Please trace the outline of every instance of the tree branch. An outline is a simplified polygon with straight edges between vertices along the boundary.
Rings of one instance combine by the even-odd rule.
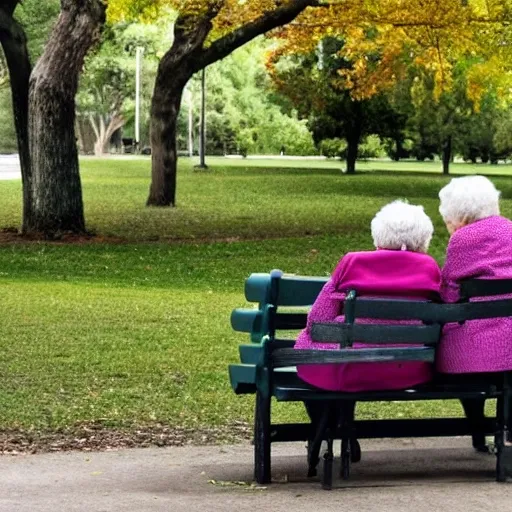
[[[294,0],[274,10],[267,11],[254,21],[248,23],[215,41],[207,48],[200,53],[194,64],[194,68],[196,72],[213,63],[224,58],[238,48],[249,42],[256,37],[273,29],[291,22],[308,7],[317,7],[327,5],[316,0]]]
[[[24,33],[18,23],[14,20],[13,15],[14,10],[16,5],[2,5],[0,8],[0,40],[7,37],[17,40],[24,39]],[[16,4],[19,2],[10,2]]]
[[[28,120],[28,108],[29,80],[32,68],[28,52],[26,35],[22,27],[13,17],[14,10],[19,2],[15,0],[3,0],[0,9],[0,41],[9,73],[15,126],[19,153],[23,187],[23,230],[25,227],[25,223],[31,211],[32,172],[29,145]]]
[[[12,17],[17,6],[20,2],[20,0],[1,0],[2,5],[0,7],[0,11],[4,11],[9,17]]]
[[[123,126],[124,126],[125,122],[124,118],[121,114],[115,113],[114,112],[107,128],[106,135],[106,139],[109,140],[115,132]]]
[[[93,114],[89,114],[89,121],[94,132],[96,139],[99,139],[100,137],[99,129],[98,128]]]

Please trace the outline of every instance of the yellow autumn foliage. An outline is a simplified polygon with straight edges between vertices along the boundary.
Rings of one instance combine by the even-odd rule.
[[[135,19],[149,22],[158,18],[163,11],[167,13],[173,11],[193,18],[202,16],[208,13],[213,13],[212,18],[213,27],[212,36],[217,37],[231,31],[256,19],[266,12],[270,12],[283,5],[289,3],[293,4],[293,0],[108,0],[107,18],[111,23]]]
[[[342,56],[353,62],[353,68],[341,71],[343,86],[351,88],[353,97],[360,99],[369,97],[393,85],[404,76],[410,65],[422,67],[435,77],[435,94],[438,98],[442,92],[451,88],[453,80],[453,68],[462,60],[474,61],[467,74],[468,84],[468,96],[477,104],[487,87],[492,84],[505,94],[511,84],[512,46],[512,0],[393,0],[333,0],[327,8],[307,11],[278,33],[282,43],[278,55],[312,52],[325,36],[334,36],[345,40]]]

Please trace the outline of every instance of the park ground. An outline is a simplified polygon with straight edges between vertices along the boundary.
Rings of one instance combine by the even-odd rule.
[[[261,486],[252,483],[252,451],[249,445],[155,448],[86,453],[81,452],[41,454],[28,457],[0,457],[0,476],[2,483],[0,506],[2,512],[51,512],[63,510],[77,512],[122,512],[184,511],[247,512],[257,510],[288,512],[292,507],[295,512],[354,510],[361,512],[428,512],[449,510],[453,512],[487,512],[492,509],[505,511],[510,509],[510,485],[494,483],[494,456],[472,453],[466,439],[363,441],[363,460],[353,468],[350,480],[345,482],[336,478],[333,492],[321,491],[319,478],[305,478],[305,448],[299,443],[277,445],[273,451],[273,485]]]
[[[2,286],[0,340],[0,452],[12,453],[130,446],[200,444],[249,440],[254,398],[234,396],[228,382],[227,365],[238,360],[238,345],[246,336],[232,332],[228,319],[233,308],[244,306],[243,283],[248,274],[280,268],[288,273],[327,275],[346,251],[372,249],[369,222],[379,207],[399,197],[424,205],[436,228],[430,252],[442,264],[448,237],[438,211],[437,192],[449,179],[440,175],[439,163],[362,162],[358,176],[342,175],[340,162],[282,160],[278,161],[211,159],[209,172],[194,172],[188,159],[180,163],[177,209],[146,208],[144,204],[149,185],[150,164],[148,159],[82,160],[82,177],[87,226],[96,236],[48,242],[27,241],[15,235],[21,216],[21,184],[17,180],[0,181],[0,278]],[[457,402],[407,404],[363,404],[358,411],[361,418],[461,414]],[[512,216],[512,166],[453,165],[454,173],[489,173],[503,195],[503,214]],[[276,406],[276,420],[299,420],[305,414],[299,405]]]

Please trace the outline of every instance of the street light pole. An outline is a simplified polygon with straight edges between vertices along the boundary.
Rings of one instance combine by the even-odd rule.
[[[136,73],[135,112],[135,146],[136,150],[140,151],[140,102],[141,80],[141,64],[143,48],[138,46],[136,49]]]
[[[193,152],[193,141],[194,119],[193,98],[193,94],[189,86],[188,91],[188,145],[189,157],[192,158],[194,153]]]
[[[208,167],[205,162],[206,142],[206,68],[203,68],[202,72],[201,83],[201,110],[200,133],[200,162],[197,168],[202,169],[207,169]]]

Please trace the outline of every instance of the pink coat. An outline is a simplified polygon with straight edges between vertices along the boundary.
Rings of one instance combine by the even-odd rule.
[[[345,292],[354,288],[360,296],[403,298],[422,300],[428,299],[439,292],[440,284],[440,270],[435,260],[428,255],[405,251],[378,250],[370,252],[349,253],[341,259],[331,277],[318,296],[308,316],[307,327],[300,334],[295,345],[295,349],[310,349],[333,350],[339,349],[339,345],[313,343],[310,336],[311,323],[316,322],[344,321],[340,314]],[[429,381],[432,377],[431,364],[421,362],[401,363],[377,362],[379,363],[360,363],[317,365],[304,365],[298,367],[298,374],[301,379],[317,387],[328,390],[353,392],[372,390],[386,390],[403,389]],[[354,346],[361,347],[362,343]]]
[[[442,285],[441,294],[444,302],[455,302],[459,300],[459,281],[469,278],[491,279],[512,278],[512,221],[500,216],[492,216],[461,228],[452,235],[448,245],[445,265],[442,271]],[[438,353],[437,370],[444,373],[473,373],[512,370],[512,318],[507,318],[469,321],[461,325],[452,323],[445,326]]]

